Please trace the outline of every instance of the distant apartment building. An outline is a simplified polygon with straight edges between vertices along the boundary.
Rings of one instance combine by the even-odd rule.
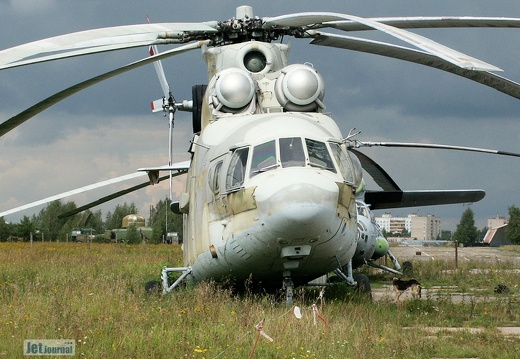
[[[441,233],[441,219],[433,215],[429,215],[424,217],[415,215],[411,215],[411,237],[420,240],[435,240],[439,238]]]
[[[396,234],[401,233],[405,230],[408,232],[411,232],[411,222],[410,217],[394,217],[389,213],[385,213],[380,217],[375,217],[376,222],[380,228],[388,233]]]
[[[411,214],[406,217],[394,217],[389,213],[385,213],[380,217],[376,217],[375,219],[380,228],[391,234],[398,234],[403,233],[404,230],[410,234],[411,238],[415,238],[419,240],[436,240],[441,235],[441,219],[432,215],[424,216],[418,216],[414,214]]]

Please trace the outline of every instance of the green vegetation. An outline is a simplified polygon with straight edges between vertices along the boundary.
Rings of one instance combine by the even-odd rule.
[[[506,238],[512,242],[516,244],[520,244],[520,208],[513,206],[509,207],[509,219],[508,226],[506,232]]]
[[[472,209],[468,207],[463,213],[460,221],[453,236],[453,240],[464,244],[476,243],[479,236],[478,229],[475,227],[474,214]]]
[[[248,358],[254,349],[254,358],[455,358],[469,357],[490,358],[520,358],[520,338],[503,336],[496,327],[520,325],[520,275],[511,263],[463,262],[456,271],[451,261],[413,262],[413,275],[423,283],[425,288],[422,300],[404,300],[396,304],[392,296],[371,302],[356,296],[342,285],[327,288],[323,301],[317,299],[318,288],[296,291],[295,304],[301,308],[302,318],[298,319],[276,296],[246,294],[238,296],[212,283],[204,283],[181,288],[166,296],[144,293],[144,283],[158,279],[162,265],[182,265],[180,246],[166,245],[138,245],[35,242],[31,243],[0,243],[0,357],[21,357],[23,340],[31,338],[52,339],[57,338],[76,339],[76,357],[97,358]],[[389,277],[369,272],[376,288],[389,283]],[[491,289],[498,283],[508,283],[511,293],[496,295]],[[264,319],[263,331],[275,341],[268,342],[254,327]],[[448,292],[467,295],[462,301],[452,302]],[[430,295],[428,290],[439,284],[447,288]],[[486,275],[474,274],[475,269],[486,269]],[[463,330],[437,329],[431,327],[455,327]],[[317,312],[312,311],[312,304],[316,304]],[[477,301],[471,294],[479,294]]]
[[[74,228],[91,228],[99,235],[93,241],[100,242],[105,241],[104,234],[105,230],[122,229],[122,219],[129,214],[139,214],[134,203],[129,204],[125,203],[117,205],[114,210],[107,213],[105,220],[103,220],[101,211],[94,212],[87,210],[75,215],[64,218],[58,218],[63,214],[75,210],[77,205],[73,202],[62,203],[59,199],[50,203],[36,215],[30,218],[26,216],[18,223],[7,223],[4,218],[0,216],[0,242],[11,241],[29,241],[32,235],[35,241],[56,241],[65,242],[70,240],[71,233]],[[169,210],[170,200],[166,199],[158,202],[156,206],[150,207],[150,219],[147,225],[153,228],[153,238],[149,238],[149,243],[161,243],[167,232],[177,232],[182,239],[182,215],[174,214]],[[133,238],[136,244],[142,241],[136,239],[137,232]]]

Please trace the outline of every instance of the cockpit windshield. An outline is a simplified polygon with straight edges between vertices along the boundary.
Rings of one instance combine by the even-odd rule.
[[[250,177],[252,177],[259,173],[267,171],[273,169],[277,167],[277,163],[276,148],[275,140],[274,140],[255,146],[253,150],[253,154],[251,164]]]
[[[305,155],[303,147],[302,139],[298,137],[293,137],[289,138],[279,138],[280,152],[280,159],[283,167],[305,167]]]
[[[335,168],[333,163],[329,152],[324,142],[317,141],[309,139],[305,140],[309,157],[309,166],[317,167],[336,172]]]
[[[251,160],[249,177],[253,177],[260,173],[274,169],[280,166],[283,168],[312,166],[328,170],[337,173],[336,169],[330,153],[326,143],[310,139],[303,139],[299,137],[289,137],[270,141],[254,146]],[[334,153],[335,157],[338,154]]]
[[[252,178],[259,174],[279,168],[302,167],[315,167],[335,173],[340,173],[344,181],[358,185],[361,178],[357,181],[355,167],[350,157],[340,143],[330,142],[324,142],[308,138],[294,137],[289,137],[270,140],[252,147],[241,147],[233,150],[226,175],[226,190],[231,191],[238,190],[243,186],[247,176]],[[212,189],[218,190],[218,185],[214,183]],[[247,175],[246,171],[247,167],[249,171]],[[360,173],[360,165],[358,165]]]

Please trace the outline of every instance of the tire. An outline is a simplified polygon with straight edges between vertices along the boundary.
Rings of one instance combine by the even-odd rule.
[[[367,275],[360,273],[355,273],[353,276],[354,280],[358,283],[357,284],[355,288],[356,292],[359,294],[367,295],[371,297],[371,288],[370,281]]]

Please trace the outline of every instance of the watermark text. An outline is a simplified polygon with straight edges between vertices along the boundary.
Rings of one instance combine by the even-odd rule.
[[[43,355],[64,356],[71,356],[75,355],[75,339],[25,339],[23,345],[23,354],[29,356]]]

